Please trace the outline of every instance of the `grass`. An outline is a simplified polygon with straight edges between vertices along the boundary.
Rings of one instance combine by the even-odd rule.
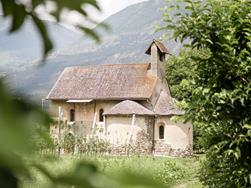
[[[50,173],[55,174],[71,171],[76,163],[81,160],[86,160],[96,164],[99,170],[108,176],[114,177],[118,172],[123,171],[127,171],[142,175],[146,175],[151,177],[156,180],[163,183],[168,187],[172,187],[177,188],[181,187],[194,188],[198,188],[202,187],[200,183],[197,178],[197,176],[199,165],[199,157],[185,158],[170,158],[162,157],[140,156],[122,157],[100,156],[64,156],[57,160],[45,160],[43,164],[50,169]],[[24,180],[21,186],[23,188],[34,188],[32,187],[40,188],[51,187],[51,183],[49,179],[39,173],[38,171],[34,170],[32,179],[24,179]],[[41,158],[36,159],[41,161]]]

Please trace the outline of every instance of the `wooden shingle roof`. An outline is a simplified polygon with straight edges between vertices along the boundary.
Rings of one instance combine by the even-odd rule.
[[[170,54],[170,53],[163,43],[157,40],[153,40],[153,41],[145,53],[149,55],[151,55],[151,48],[154,43],[158,48],[160,52],[166,54]]]
[[[103,114],[106,115],[133,115],[131,114],[140,115],[154,115],[154,113],[135,101],[126,100],[119,103]]]
[[[156,83],[156,77],[152,76],[153,75],[147,73],[149,65],[148,62],[144,64],[123,64],[101,65],[95,66],[77,67],[73,67],[65,68],[61,75],[48,95],[46,99],[55,100],[83,99],[110,100],[112,99],[117,100],[123,100],[127,99],[136,100],[144,100],[150,98],[152,94],[154,87]]]

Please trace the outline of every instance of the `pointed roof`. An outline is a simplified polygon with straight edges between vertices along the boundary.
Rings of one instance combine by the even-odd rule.
[[[167,54],[171,54],[170,53],[163,43],[162,43],[159,41],[154,39],[153,41],[145,53],[149,55],[151,55],[151,48],[154,43],[156,46],[157,46],[161,53]]]
[[[174,102],[172,98],[167,92],[163,91],[160,94],[159,99],[158,99],[156,104],[154,108],[154,111],[156,115],[184,115],[184,111],[178,109]]]
[[[139,115],[154,115],[154,113],[138,103],[133,101],[127,100],[126,100],[119,103],[103,114],[106,115],[130,115],[134,114]]]

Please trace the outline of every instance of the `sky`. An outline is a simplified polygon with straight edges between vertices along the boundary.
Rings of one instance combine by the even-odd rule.
[[[88,13],[89,13],[92,19],[93,17],[95,21],[100,22],[102,21],[113,14],[114,14],[125,8],[130,5],[142,2],[148,0],[97,0],[100,6],[102,11],[101,13],[96,10],[92,7],[86,7]],[[81,16],[77,14],[73,13],[69,14],[65,14],[65,17],[63,18],[64,22],[69,23],[83,23],[83,20]]]
[[[100,22],[104,20],[108,17],[125,8],[128,6],[145,1],[148,1],[146,0],[97,0],[100,6],[102,11],[101,13],[95,10],[94,8],[90,7],[84,7],[86,8],[88,13],[90,14],[91,18],[98,22]],[[93,26],[92,24],[90,25],[83,20],[82,16],[73,12],[74,13],[67,14],[63,14],[63,23],[61,24],[70,29],[75,29],[71,26],[73,25],[82,24],[80,23],[85,23],[85,25],[89,25],[91,27],[95,27],[95,23]]]
[[[90,14],[92,18],[94,18],[95,21],[100,22],[102,21],[113,14],[114,14],[125,8],[130,5],[142,2],[148,0],[97,0],[101,8],[102,12],[102,13],[97,12],[94,8],[87,7],[88,11]],[[64,19],[63,17],[64,22],[63,25],[71,27],[71,25],[75,25],[79,23],[84,23],[84,21],[82,17],[78,14],[73,12],[74,13],[68,14],[63,14]],[[47,10],[53,10],[53,5],[52,5],[48,3],[48,6],[47,6],[38,10],[38,12],[42,17],[43,19],[47,20],[51,20],[51,18],[46,15],[45,12],[44,8]],[[28,1],[26,0],[20,0],[23,1]],[[1,6],[0,8],[1,10]],[[0,13],[1,15],[1,11]]]
[[[101,20],[102,20],[115,13],[121,10],[130,5],[144,1],[147,1],[145,0],[98,0],[99,3],[103,11],[103,14],[99,15],[98,19]]]

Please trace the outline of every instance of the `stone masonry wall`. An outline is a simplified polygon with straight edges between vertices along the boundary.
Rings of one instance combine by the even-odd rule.
[[[173,148],[169,145],[163,140],[155,140],[154,143],[155,149],[153,153],[156,156],[169,156],[180,157],[184,157],[191,156],[193,152],[192,151],[191,146],[186,147],[188,148],[182,149],[175,149]]]
[[[192,125],[189,123],[183,124],[185,123],[171,121],[171,117],[169,116],[163,116],[157,118],[155,123],[154,148],[154,152],[153,150],[154,155],[165,156],[188,156],[192,155],[193,151],[192,149],[193,133]],[[159,138],[159,128],[160,126],[164,126],[164,138],[162,139]]]
[[[127,137],[126,131],[127,133],[130,131],[131,127],[130,122],[131,124],[131,117],[122,117],[118,117],[109,119],[109,117],[107,117],[108,127],[112,125],[115,125],[111,122],[124,122],[124,129],[122,130],[125,134],[123,138],[123,135],[119,136],[124,140],[124,142],[116,143],[117,142],[112,142],[111,137],[115,134],[110,132],[110,133],[107,137],[108,141],[110,138],[111,150],[111,154],[115,155],[119,155],[140,154],[152,154],[153,148],[153,117],[136,116],[136,121],[133,136],[132,138],[128,143],[126,135]],[[122,121],[123,118],[125,119]],[[108,130],[109,131],[109,127]]]

